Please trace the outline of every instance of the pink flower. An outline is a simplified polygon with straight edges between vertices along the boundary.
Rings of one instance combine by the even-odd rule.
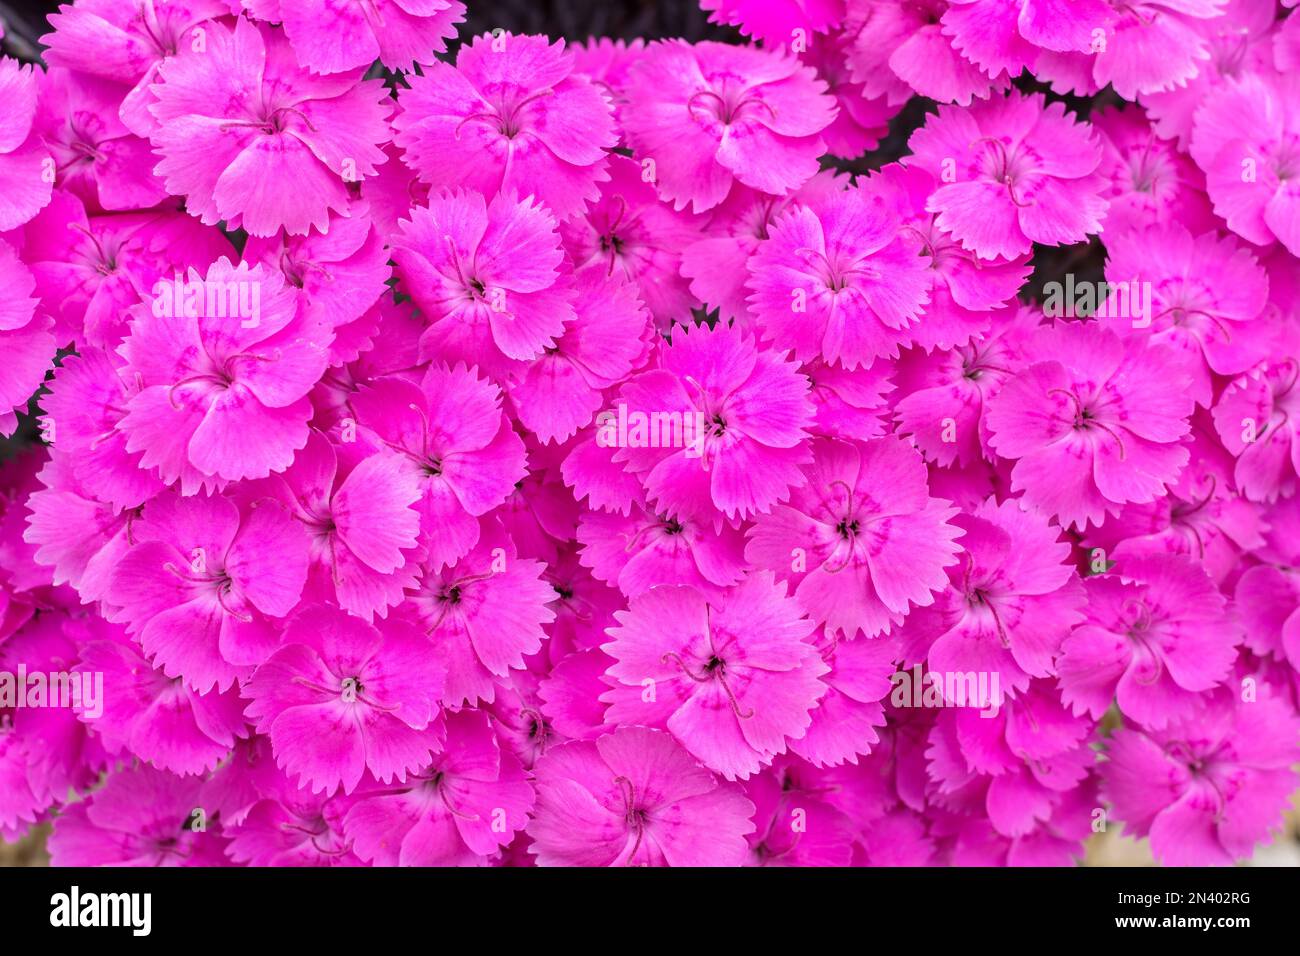
[[[798,467],[809,459],[803,442],[813,409],[807,399],[807,380],[775,351],[760,349],[749,334],[722,325],[677,328],[671,343],[660,350],[659,367],[632,377],[620,390],[620,404],[626,404],[629,423],[635,413],[646,427],[660,429],[665,414],[679,416],[679,436],[638,437],[631,429],[621,438],[618,423],[622,411],[609,410],[598,419],[597,442],[606,447],[620,446],[613,458],[643,478],[648,497],[671,516],[715,523],[768,511],[803,480]]]
[[[136,136],[148,136],[157,125],[148,108],[155,100],[150,88],[158,78],[160,66],[184,50],[195,51],[204,47],[216,19],[231,13],[228,0],[168,0],[164,4],[151,0],[81,0],[60,6],[48,19],[53,31],[39,39],[47,47],[46,60],[51,65],[98,76],[131,87],[120,106],[120,119]]]
[[[47,424],[59,446],[61,459],[79,484],[94,497],[118,508],[136,508],[166,487],[155,473],[141,467],[141,454],[126,451],[127,437],[118,427],[132,398],[138,393],[138,386],[122,373],[125,362],[119,357],[95,348],[83,347],[78,354],[64,359],[41,401]]]
[[[147,208],[162,202],[168,196],[161,181],[152,173],[153,157],[148,141],[131,133],[117,116],[123,89],[93,76],[54,67],[45,75],[40,92],[40,111],[36,126],[54,161],[58,185],[77,194],[90,208],[110,210],[131,210]]]
[[[1195,77],[1209,58],[1206,41],[1194,25],[1199,21],[1220,16],[1227,0],[1145,0],[1117,8],[1114,22],[1107,24],[1105,40],[1095,44],[1092,75],[1099,88],[1110,84],[1119,96],[1131,100],[1143,95],[1173,90]],[[1162,55],[1153,57],[1152,50],[1160,50]]]
[[[690,280],[690,292],[709,307],[719,309],[723,320],[734,319],[747,329],[752,326],[745,285],[748,278],[747,262],[763,241],[769,238],[772,225],[793,203],[841,191],[846,183],[827,170],[818,174],[789,196],[776,197],[739,185],[732,189],[725,200],[711,211],[704,229],[706,236],[684,247],[681,252],[681,274]]]
[[[477,368],[429,366],[419,386],[398,377],[381,378],[355,395],[352,401],[358,423],[371,431],[379,443],[406,458],[405,469],[417,480],[420,494],[415,506],[420,516],[419,545],[435,570],[452,563],[470,551],[479,539],[479,518],[503,503],[526,473],[524,445],[500,409],[500,389],[477,376]]]
[[[1229,228],[1251,242],[1262,246],[1276,239],[1294,256],[1300,256],[1300,190],[1295,181],[1297,170],[1296,141],[1300,133],[1300,107],[1296,106],[1298,85],[1294,73],[1275,76],[1251,76],[1226,84],[1210,96],[1197,111],[1191,141],[1191,155],[1206,174],[1208,191],[1216,213],[1225,219]]]
[[[891,380],[895,370],[891,363],[879,362],[866,369],[848,370],[817,360],[802,367],[811,384],[810,397],[816,409],[816,417],[811,432],[816,435],[848,439],[881,437],[890,429],[886,419],[890,415],[889,396],[896,388]]]
[[[689,203],[695,212],[707,211],[724,200],[736,182],[780,196],[802,185],[818,171],[817,157],[826,150],[819,133],[834,119],[834,102],[813,72],[792,56],[773,51],[708,42],[692,45],[678,39],[651,43],[630,71],[626,88],[627,102],[619,115],[636,158],[653,162],[653,174],[661,195],[680,210]]]
[[[829,634],[851,640],[860,630],[867,638],[886,632],[902,621],[912,605],[928,606],[948,581],[944,569],[956,562],[962,530],[949,522],[958,512],[944,500],[929,497],[924,463],[916,452],[897,439],[887,438],[863,444],[822,438],[814,442],[814,462],[805,469],[807,481],[789,502],[758,518],[748,533],[747,560],[792,584],[794,597]]]
[[[749,866],[849,866],[853,856],[854,828],[852,820],[815,793],[805,793],[787,786],[789,782],[781,772],[775,768],[748,779],[743,785],[745,796],[755,804],[754,820],[756,827],[749,837],[750,853]]]
[[[813,708],[811,725],[803,736],[790,742],[790,751],[817,767],[836,766],[847,762],[856,765],[859,756],[871,753],[879,738],[877,729],[885,723],[885,713],[881,702],[891,692],[898,649],[896,642],[888,638],[830,639],[822,630],[815,638],[823,659],[830,669],[822,678],[828,689]]]
[[[925,207],[938,215],[936,223],[982,259],[1011,258],[1030,251],[1033,244],[1056,245],[1076,243],[1099,231],[1108,203],[1101,197],[1102,179],[1095,173],[1102,159],[1102,149],[1092,130],[1068,116],[1060,102],[1046,103],[1041,94],[1026,96],[1014,91],[1004,98],[996,98],[965,109],[944,105],[908,141],[913,154],[905,163],[926,170],[940,185]]]
[[[1262,563],[1247,568],[1235,584],[1234,607],[1245,630],[1245,645],[1256,653],[1284,660],[1300,672],[1300,612],[1300,550],[1296,549],[1294,534],[1300,514],[1300,499],[1292,497],[1278,501],[1260,519],[1267,522],[1268,529],[1257,547],[1256,556]]]
[[[683,248],[698,238],[702,217],[675,211],[659,200],[652,183],[645,181],[641,167],[632,159],[615,154],[609,160],[610,180],[601,184],[599,197],[589,202],[581,214],[560,223],[560,234],[576,269],[590,267],[612,276],[616,269],[632,281],[660,327],[665,327],[697,304],[685,278],[679,274]]]
[[[872,176],[879,193],[896,196],[904,238],[919,246],[919,254],[929,265],[929,299],[922,312],[923,320],[908,330],[913,343],[927,350],[964,346],[997,319],[989,313],[1002,310],[1013,302],[1032,270],[1028,255],[980,260],[937,224],[937,217],[925,207],[938,185],[932,177],[920,168],[890,164]]]
[[[1293,354],[1284,353],[1285,358],[1263,362],[1249,372],[1238,377],[1225,388],[1213,410],[1215,430],[1225,449],[1236,458],[1233,474],[1234,482],[1246,497],[1253,501],[1271,502],[1294,492],[1300,467],[1300,390],[1296,389],[1300,366]]]
[[[82,801],[69,804],[56,819],[48,845],[53,866],[137,866],[142,867],[223,866],[225,841],[216,822],[194,814],[203,807],[199,795],[203,780],[198,777],[180,777],[145,765],[123,768],[109,775],[105,784]]]
[[[668,729],[697,759],[729,780],[749,777],[807,731],[812,707],[827,689],[819,678],[830,670],[808,638],[814,628],[769,572],[759,572],[718,598],[709,598],[688,587],[656,587],[630,603],[628,611],[615,614],[620,626],[609,631],[611,641],[601,648],[616,661],[606,673],[618,683],[602,699],[610,703],[607,719],[618,724],[641,723]]]
[[[287,615],[298,602],[306,577],[309,546],[306,531],[273,501],[240,507],[231,499],[213,496],[186,497],[168,491],[147,503],[144,517],[132,523],[128,539],[134,544],[115,566],[107,597],[140,642],[146,656],[170,678],[179,678],[201,694],[215,686],[223,692],[274,649],[279,640],[278,628],[267,619]]]
[[[1209,58],[1196,62],[1196,74],[1185,83],[1164,91],[1142,93],[1142,105],[1162,138],[1176,139],[1178,148],[1185,151],[1192,133],[1195,114],[1213,91],[1246,75],[1269,72],[1272,45],[1285,45],[1283,37],[1289,26],[1293,34],[1296,24],[1287,19],[1274,29],[1277,7],[1273,4],[1251,0],[1230,0],[1219,9],[1219,16],[1183,20],[1184,25],[1203,38]],[[1281,71],[1288,68],[1280,57],[1276,65]]]
[[[391,273],[386,242],[371,222],[364,206],[354,203],[350,218],[331,213],[327,230],[296,237],[278,233],[273,240],[250,238],[243,251],[243,260],[251,265],[263,263],[268,270],[278,270],[308,313],[341,336],[348,325],[358,321],[384,294]],[[331,353],[331,365],[355,359],[356,354],[340,355],[337,342]]]
[[[25,408],[33,392],[39,387],[56,349],[56,341],[49,331],[52,323],[48,317],[35,315],[36,300],[33,295],[36,289],[36,279],[8,243],[0,238],[0,286],[6,290],[0,305],[0,345],[4,354],[4,361],[0,363],[0,435],[12,435],[18,425],[14,409]]]
[[[1288,703],[1272,696],[1245,703],[1226,693],[1214,697],[1215,706],[1191,720],[1178,722],[1159,733],[1122,727],[1111,738],[1103,771],[1106,794],[1135,836],[1149,836],[1156,859],[1170,866],[1228,865],[1251,854],[1257,844],[1265,841],[1298,782],[1293,767],[1300,755],[1296,742],[1300,724]]]
[[[236,258],[234,246],[217,228],[204,225],[179,211],[163,208],[155,211],[89,216],[80,200],[70,192],[58,191],[47,206],[24,228],[24,256],[36,278],[41,310],[54,318],[56,338],[61,345],[75,343],[115,350],[127,333],[131,309],[162,282],[172,283],[191,268],[206,272],[218,257]]]
[[[1098,524],[1122,504],[1150,502],[1176,479],[1189,454],[1179,441],[1188,433],[1192,402],[1185,365],[1171,348],[1135,336],[1125,340],[1092,322],[1066,322],[1038,329],[1025,347],[1026,368],[1007,381],[989,404],[986,419],[991,432],[990,443],[1000,456],[1016,460],[1012,475],[1014,490],[1024,492],[1025,501],[1068,526]]]
[[[355,801],[341,793],[335,795],[312,793],[307,786],[298,787],[283,774],[278,772],[266,780],[256,780],[253,793],[258,797],[226,831],[231,840],[226,851],[234,861],[250,866],[363,866],[343,830],[344,817]]]
[[[34,548],[31,561],[50,570],[52,584],[68,584],[76,590],[84,604],[106,599],[117,563],[133,544],[127,531],[139,516],[137,510],[121,511],[99,500],[76,480],[72,463],[80,456],[60,455],[47,462],[39,474],[44,487],[32,492],[25,503],[29,514],[22,539]],[[5,608],[6,600],[0,596],[0,635],[16,608]]]
[[[1085,780],[1096,758],[1087,742],[1094,725],[1085,717],[1072,716],[1048,681],[1035,681],[1024,694],[1013,699],[993,715],[975,708],[944,708],[930,733],[927,755],[930,774],[937,784],[936,802],[957,811],[979,807],[999,834],[1012,838],[1025,836],[1053,817],[1055,809]]]
[[[901,435],[910,435],[926,459],[941,465],[969,465],[979,461],[997,459],[989,444],[990,437],[986,412],[990,401],[1020,362],[1020,346],[1026,334],[1038,326],[1042,314],[1035,308],[1023,307],[1012,317],[996,322],[991,332],[950,350],[935,350],[927,354],[914,350],[904,353],[898,364],[898,391],[902,397],[894,405]]]
[[[1151,341],[1169,345],[1189,355],[1188,367],[1193,370],[1192,395],[1200,406],[1210,406],[1213,389],[1211,374],[1236,375],[1250,368],[1267,355],[1266,347],[1252,331],[1251,322],[1261,317],[1268,298],[1268,276],[1252,254],[1233,239],[1210,232],[1194,236],[1179,222],[1130,232],[1120,232],[1108,240],[1107,280],[1116,285],[1135,282],[1150,285],[1149,316],[1116,316],[1118,325],[1135,325],[1144,320],[1152,323]]]
[[[457,24],[465,18],[465,5],[457,0],[361,0],[360,4],[336,0],[259,0],[256,4],[258,15],[282,24],[298,61],[314,73],[332,74],[367,67],[377,58],[389,69],[410,72],[417,63],[424,66],[437,62],[432,55],[446,51],[445,41],[455,37]]]
[[[1098,720],[1116,699],[1121,713],[1143,726],[1161,730],[1169,721],[1189,719],[1199,712],[1206,693],[1227,678],[1242,634],[1225,612],[1226,602],[1203,569],[1189,558],[1169,555],[1126,557],[1114,571],[1084,579],[1087,592],[1086,622],[1065,639],[1058,665],[1063,700],[1077,713],[1087,713]]]
[[[1083,620],[1084,592],[1070,563],[1069,543],[1060,540],[1059,530],[1011,500],[997,506],[992,500],[956,521],[963,529],[961,562],[948,570],[950,585],[931,606],[914,611],[903,626],[909,641],[922,641],[928,646],[927,667],[940,674],[973,672],[999,676],[999,695],[1012,696],[1027,689],[1031,678],[1044,678],[1056,673],[1054,661],[1065,638]]]
[[[450,866],[481,865],[498,852],[525,826],[534,803],[534,792],[518,759],[501,747],[485,712],[468,710],[446,716],[447,737],[444,749],[433,757],[428,767],[410,775],[400,788],[372,796],[362,795],[344,819],[344,828],[357,855],[377,866]]]
[[[43,143],[37,127],[38,81],[30,65],[25,66],[7,57],[0,57],[0,184],[0,232],[12,229],[28,221],[51,200],[54,180],[54,160]]]
[[[306,396],[325,368],[329,331],[303,313],[280,276],[262,266],[232,265],[223,257],[209,268],[205,278],[192,269],[179,296],[174,282],[157,286],[148,307],[138,306],[120,353],[128,361],[124,376],[138,376],[142,389],[132,397],[119,426],[127,437],[127,452],[143,452],[142,466],[157,469],[168,484],[180,480],[183,493],[218,486],[221,482],[263,477],[284,470],[307,441],[311,406]]]
[[[1096,53],[1098,41],[1116,16],[1106,0],[1078,0],[1069,4],[1049,0],[952,0],[942,19],[944,33],[952,37],[955,48],[988,74],[1005,72],[1018,76],[1023,68],[1034,68],[1040,50],[1068,53]]]
[[[553,216],[541,204],[502,193],[488,202],[479,193],[458,191],[431,198],[428,206],[414,208],[393,239],[393,256],[404,291],[411,296],[430,324],[420,342],[420,358],[477,364],[491,374],[503,376],[518,361],[536,358],[555,343],[575,314],[571,286]]]
[[[607,179],[606,150],[618,145],[610,104],[589,78],[575,71],[575,59],[560,40],[553,44],[542,36],[519,36],[504,32],[481,35],[459,49],[455,66],[431,60],[422,76],[415,76],[400,97],[401,111],[394,121],[397,144],[402,147],[407,164],[435,189],[461,187],[476,190],[490,199],[499,194],[533,195],[561,220],[579,212],[584,202],[597,198],[596,184]]]
[[[11,840],[64,800],[70,789],[85,790],[95,785],[108,760],[100,741],[78,717],[79,704],[89,703],[86,697],[61,700],[60,677],[77,669],[83,637],[110,626],[96,619],[76,619],[60,610],[45,609],[0,642],[0,670],[16,693],[0,711],[0,837]],[[29,690],[13,680],[24,671],[47,676],[49,706],[13,707]],[[107,697],[101,685],[91,707],[107,706]],[[94,693],[95,685],[81,685]]]
[[[135,644],[119,632],[112,639],[92,641],[83,646],[76,672],[86,676],[101,675],[105,687],[112,690],[104,694],[102,715],[93,718],[82,715],[110,753],[126,752],[159,768],[184,775],[210,772],[226,756],[238,738],[248,734],[243,712],[244,703],[235,689],[201,694],[149,666]]]
[[[778,46],[790,43],[800,30],[806,42],[815,47],[823,38],[812,38],[812,34],[823,34],[839,26],[845,14],[845,0],[701,0],[700,6],[711,14],[709,20],[715,23],[736,26],[744,36],[760,41],[766,46]]]
[[[1127,232],[1139,231],[1148,226],[1179,224],[1198,234],[1213,228],[1214,221],[1205,191],[1204,175],[1189,158],[1170,143],[1157,138],[1158,124],[1155,128],[1137,111],[1132,109],[1121,111],[1109,110],[1090,117],[1103,148],[1103,157],[1098,172],[1110,182],[1102,195],[1109,203],[1104,223],[1107,246]]]
[[[328,228],[329,211],[347,214],[348,185],[375,175],[377,165],[384,162],[391,102],[380,80],[362,80],[360,70],[316,78],[295,64],[281,33],[240,17],[232,30],[216,22],[207,26],[205,48],[168,58],[159,68],[160,83],[153,85],[158,101],[148,107],[160,125],[148,135],[162,159],[155,169],[170,193],[186,197],[188,211],[208,224],[224,221],[255,236],[270,237],[282,228],[294,235]]]
[[[325,436],[313,430],[306,446],[296,455],[292,467],[269,483],[284,506],[307,530],[311,545],[311,562],[306,591],[322,600],[335,600],[342,609],[370,621],[375,613],[385,617],[389,608],[403,601],[403,588],[414,586],[417,577],[414,565],[420,517],[413,506],[421,495],[417,480],[402,458],[386,449],[360,459],[340,461],[340,456]]]
[[[959,14],[944,0],[926,0],[905,4],[882,0],[849,0],[850,22],[848,29],[854,40],[849,59],[854,79],[863,85],[866,96],[885,95],[892,104],[904,101],[914,92],[944,102],[970,103],[973,97],[987,98],[993,90],[1004,90],[1010,83],[1009,73],[1019,73],[1019,67],[1009,68],[976,66],[979,56],[966,53],[961,36],[954,40],[946,21]],[[996,41],[1015,44],[1014,35],[1000,30]]]
[[[1218,585],[1237,571],[1244,552],[1262,547],[1266,540],[1261,534],[1274,523],[1265,520],[1262,507],[1246,499],[1234,485],[1232,460],[1201,422],[1196,422],[1188,446],[1191,458],[1166,496],[1145,504],[1127,504],[1114,521],[1107,522],[1081,543],[1088,548],[1099,546],[1118,559],[1131,554],[1185,554],[1201,564]]]
[[[538,805],[527,830],[534,843],[530,849],[541,866],[736,866],[745,859],[754,807],[736,784],[720,783],[667,734],[642,727],[627,727],[593,741],[573,741],[551,751],[539,760],[535,773]]]
[[[828,92],[835,97],[838,110],[835,119],[822,133],[829,154],[851,160],[869,150],[875,149],[888,132],[889,123],[900,109],[885,96],[868,97],[862,83],[855,80],[852,74],[852,39],[847,32],[830,38],[819,38],[803,52],[802,58],[816,69],[819,77],[827,86]]]
[[[740,530],[724,525],[718,529],[705,522],[676,520],[635,508],[630,516],[594,511],[583,514],[579,521],[578,540],[582,547],[580,559],[599,579],[617,586],[627,598],[634,598],[658,586],[685,585],[711,595],[720,594],[724,588],[740,583],[747,566],[743,555],[744,540]]]
[[[537,653],[545,636],[543,626],[556,618],[548,603],[556,597],[554,590],[542,577],[545,566],[541,561],[520,557],[515,546],[495,518],[483,523],[483,535],[474,548],[446,568],[423,565],[419,583],[408,596],[412,617],[427,634],[434,653],[448,668],[443,700],[453,706],[493,701],[496,685],[508,679],[511,671],[524,668],[526,655]]]
[[[245,684],[242,694],[250,700],[246,711],[261,733],[269,734],[279,766],[314,792],[354,791],[367,771],[383,782],[402,781],[441,748],[443,734],[438,703],[446,670],[419,632],[402,622],[390,621],[377,628],[325,605],[313,605],[297,613],[284,629],[281,645]]]
[[[544,442],[565,441],[590,422],[604,401],[604,395],[642,364],[647,354],[647,315],[637,295],[637,286],[622,274],[611,277],[599,266],[585,268],[575,276],[575,320],[568,324],[552,346],[529,364],[518,382],[511,390],[512,404],[521,423]]]
[[[910,332],[929,297],[927,267],[900,233],[901,223],[878,189],[859,187],[840,193],[816,196],[791,208],[773,225],[769,237],[749,260],[749,304],[763,336],[780,348],[792,348],[796,358],[804,362],[819,357],[849,369],[870,365],[879,358],[896,356],[900,345],[909,342]]]

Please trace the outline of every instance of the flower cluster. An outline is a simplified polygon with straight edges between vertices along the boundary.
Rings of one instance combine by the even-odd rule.
[[[1300,776],[1300,17],[1268,0],[816,0],[703,0],[743,41],[566,42],[504,31],[457,37],[466,9],[458,0],[75,0],[51,16],[42,65],[0,64],[0,434],[27,423],[41,438],[0,469],[0,838],[13,841],[48,819],[56,865],[1043,865],[1078,861],[1091,834],[1121,825],[1168,864],[1231,864],[1271,838]],[[909,132],[900,160],[862,164],[919,97],[938,102]]]

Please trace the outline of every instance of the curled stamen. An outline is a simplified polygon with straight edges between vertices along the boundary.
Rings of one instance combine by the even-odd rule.
[[[624,553],[631,553],[632,551],[646,534],[656,529],[664,526],[662,522],[652,522],[642,527],[631,535],[625,535],[627,541],[624,548]]]
[[[279,825],[282,832],[291,833],[301,833],[309,837],[317,837],[329,831],[327,827],[322,820],[318,827],[309,827],[301,822],[284,822]]]
[[[629,861],[635,857],[643,841],[645,826],[644,814],[635,806],[635,788],[628,778],[620,775],[613,780],[620,790],[624,803],[625,814],[624,819],[626,824],[633,829],[636,835],[635,842],[626,857]]]
[[[167,395],[169,403],[174,410],[182,410],[175,397],[176,391],[181,388],[202,382],[209,382],[219,386],[225,386],[231,383],[215,372],[205,372],[192,375],[182,379],[169,387]]]
[[[461,139],[461,130],[467,124],[474,121],[481,122],[490,126],[492,122],[499,120],[498,114],[479,111],[465,117],[458,123],[453,132],[453,138],[457,140]]]
[[[1151,658],[1154,662],[1155,668],[1150,677],[1145,679],[1141,676],[1135,677],[1136,682],[1142,686],[1151,686],[1157,683],[1160,679],[1164,670],[1163,659],[1159,654],[1152,651]]]
[[[829,558],[822,566],[822,572],[829,574],[837,574],[841,572],[852,563],[854,549],[852,543],[846,548],[843,560],[837,565],[832,568]]]
[[[1113,427],[1104,422],[1093,418],[1090,423],[1103,430],[1113,438],[1119,449],[1119,456],[1120,460],[1126,460],[1126,447],[1118,431]]]
[[[89,238],[95,249],[101,261],[106,264],[112,264],[112,257],[107,254],[99,240],[88,228],[77,223],[72,223],[70,228],[82,233]]]
[[[1217,476],[1211,473],[1204,476],[1205,480],[1208,481],[1209,488],[1201,498],[1192,503],[1190,507],[1177,510],[1178,516],[1184,520],[1190,516],[1204,509],[1209,502],[1213,499],[1217,486]]]
[[[1032,204],[1021,200],[1016,193],[1016,186],[1010,169],[1011,163],[1006,144],[996,137],[984,136],[971,141],[968,148],[973,148],[982,143],[992,144],[995,152],[995,167],[991,174],[994,179],[1007,187],[1009,197],[1015,206],[1025,208]]]
[[[661,663],[675,663],[678,668],[690,679],[698,683],[707,683],[712,677],[707,674],[699,675],[692,673],[688,666],[679,654],[675,652],[668,652],[661,656]]]
[[[627,203],[625,198],[621,195],[616,195],[615,198],[619,204],[619,210],[613,221],[609,223],[606,230],[606,234],[612,235],[618,228],[627,210]]]
[[[697,106],[697,100],[701,98],[711,97],[717,104],[717,114],[719,119],[721,119],[721,114],[726,108],[726,102],[720,95],[711,90],[698,90],[688,100],[686,105],[688,112],[693,114]]]
[[[420,420],[422,428],[421,445],[421,456],[426,459],[429,457],[429,439],[430,429],[427,414],[423,408],[415,403],[409,403],[407,407],[416,412]]]
[[[1136,597],[1128,597],[1121,606],[1120,612],[1122,618],[1132,610],[1132,620],[1126,622],[1131,630],[1147,631],[1152,623],[1152,617],[1149,607]]]
[[[300,675],[292,678],[292,683],[302,686],[328,697],[337,697],[340,693],[338,689],[331,689],[317,683]]]
[[[1047,390],[1048,395],[1059,393],[1065,395],[1073,405],[1075,422],[1076,427],[1082,423],[1083,419],[1083,409],[1080,401],[1077,395],[1071,390],[1060,387],[1054,387]]]
[[[1153,320],[1162,318],[1171,314],[1177,314],[1183,316],[1198,316],[1211,322],[1219,331],[1227,343],[1231,343],[1232,337],[1228,326],[1219,316],[1202,309],[1191,308],[1175,305],[1171,305],[1152,316]]]
[[[991,599],[985,597],[984,603],[990,611],[994,619],[996,626],[1000,642],[1004,649],[1010,649],[1010,643],[1008,633],[1004,625],[999,611]]]
[[[319,842],[320,837],[312,837],[310,841],[317,852],[325,856],[336,857],[342,857],[352,852],[352,844],[350,841],[344,846],[332,849],[321,846]]]
[[[229,584],[224,583],[217,586],[216,594],[217,600],[223,611],[240,621],[244,623],[251,623],[253,619],[251,614],[245,613],[232,609],[226,602],[226,595],[231,592]]]
[[[446,780],[444,776],[436,785],[437,792],[447,810],[454,816],[471,821],[477,821],[481,819],[480,815],[473,813],[467,813],[455,806],[448,795]]]

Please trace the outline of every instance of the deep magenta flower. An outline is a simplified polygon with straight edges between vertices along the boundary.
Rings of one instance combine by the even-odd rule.
[[[929,495],[925,466],[918,453],[893,437],[863,444],[829,439],[814,441],[815,458],[805,470],[806,482],[786,504],[757,519],[749,531],[746,558],[792,584],[794,598],[829,632],[850,640],[860,631],[867,637],[889,632],[914,605],[928,606],[948,579],[944,569],[956,562],[962,530],[950,522],[959,510]]]
[[[489,198],[507,193],[536,197],[562,219],[577,213],[585,202],[596,199],[596,184],[608,179],[605,151],[618,144],[609,101],[590,79],[575,71],[575,59],[560,40],[552,44],[545,37],[515,35],[503,31],[481,35],[459,49],[455,65],[433,60],[399,97],[401,110],[394,120],[397,144],[404,150],[407,163],[436,190],[457,186],[476,190]]]
[[[709,598],[689,587],[655,588],[630,603],[629,610],[616,615],[620,626],[609,631],[611,641],[601,648],[617,662],[607,670],[616,687],[602,698],[611,704],[606,718],[620,724],[643,724],[667,728],[701,763],[730,780],[749,777],[807,731],[812,707],[827,689],[819,678],[830,670],[809,639],[813,625],[769,573],[756,573],[718,598]]]
[[[940,184],[926,206],[938,215],[936,223],[982,259],[1011,258],[1031,250],[1032,244],[1061,245],[1079,242],[1099,231],[1108,205],[1102,195],[1103,181],[1097,173],[1103,153],[1094,131],[1067,114],[1060,102],[1046,103],[1040,94],[1027,97],[1016,91],[966,108],[943,106],[908,141],[913,154],[904,161],[927,171]]]
[[[802,185],[818,171],[817,159],[825,145],[819,134],[834,120],[836,105],[812,70],[790,55],[754,47],[739,47],[708,41],[692,45],[678,39],[651,43],[630,70],[626,86],[627,101],[619,115],[636,159],[654,162],[654,179],[662,196],[680,210],[688,204],[698,213],[720,204],[737,183],[780,196]]]
[[[402,781],[442,747],[443,730],[438,703],[446,670],[419,631],[399,621],[384,622],[377,628],[324,605],[313,605],[296,614],[284,630],[281,646],[259,667],[242,691],[250,701],[245,712],[271,740],[279,765],[314,792],[354,791],[367,771],[383,782]]]
[[[1283,700],[1269,697],[1252,702],[1237,701],[1231,693],[1212,697],[1215,706],[1191,720],[1181,721],[1159,734],[1125,727],[1112,736],[1103,770],[1106,792],[1117,814],[1137,836],[1149,836],[1156,859],[1170,866],[1228,865],[1247,855],[1274,830],[1277,811],[1296,787],[1297,733],[1300,727],[1292,707]]]
[[[215,21],[207,26],[202,50],[187,50],[162,62],[153,91],[158,99],[148,107],[158,124],[148,135],[162,159],[155,168],[170,194],[185,196],[188,211],[205,222],[242,226],[251,236],[272,237],[282,228],[294,235],[327,228],[329,212],[347,213],[348,184],[374,176],[386,158],[381,146],[390,138],[386,120],[393,106],[380,80],[361,80],[361,70],[321,78],[296,65],[283,34],[240,17],[232,30]]]
[[[0,63],[0,841],[47,838],[55,865],[416,866],[1066,866],[1107,861],[1114,836],[1138,837],[1166,865],[1260,863],[1300,780],[1300,217],[1300,15],[1268,0],[700,0],[723,42],[593,38],[578,44],[495,28],[461,0],[71,0],[51,16],[38,64]],[[6,51],[36,61],[21,36],[5,36]]]
[[[736,784],[719,782],[666,733],[640,727],[627,727],[593,741],[574,741],[555,749],[540,760],[536,769],[537,809],[528,829],[533,853],[541,866],[666,866],[739,866],[747,852],[745,837],[755,828],[750,819],[754,807]]]

